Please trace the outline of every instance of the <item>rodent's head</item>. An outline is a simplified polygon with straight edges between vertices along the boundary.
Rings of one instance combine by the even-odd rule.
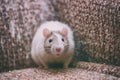
[[[68,50],[69,44],[67,37],[68,32],[66,28],[63,28],[62,31],[56,32],[52,31],[51,33],[46,27],[43,31],[43,34],[45,38],[44,45],[45,50],[48,54],[52,54],[53,56],[58,57],[62,55],[64,55],[64,53]]]

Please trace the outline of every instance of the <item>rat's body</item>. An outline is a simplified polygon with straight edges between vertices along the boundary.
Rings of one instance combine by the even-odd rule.
[[[67,68],[73,56],[74,50],[74,45],[73,34],[72,30],[68,27],[69,26],[65,24],[57,21],[48,21],[50,22],[46,22],[41,25],[38,29],[33,39],[32,43],[31,54],[32,58],[38,65],[41,64],[46,68],[48,68],[48,64],[50,63],[59,62],[57,63],[62,62],[64,64],[64,68]]]

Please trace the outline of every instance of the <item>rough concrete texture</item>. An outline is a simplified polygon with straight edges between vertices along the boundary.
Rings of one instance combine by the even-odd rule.
[[[115,77],[110,75],[103,74],[91,71],[89,71],[81,69],[71,69],[73,68],[67,69],[61,69],[57,70],[51,69],[46,69],[48,70],[37,68],[28,68],[30,69],[16,70],[5,73],[1,73],[0,76],[0,80],[120,80],[120,78]]]
[[[120,0],[52,0],[54,6],[58,16],[61,21],[65,22],[70,25],[74,32],[75,36],[76,47],[77,59],[79,60],[83,60],[97,62],[111,64],[120,66],[120,27]]]

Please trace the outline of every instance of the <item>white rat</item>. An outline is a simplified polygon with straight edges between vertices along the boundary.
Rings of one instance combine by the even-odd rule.
[[[33,60],[34,60],[36,64],[40,65],[41,64],[46,68],[50,67],[47,65],[50,63],[58,62],[62,62],[64,68],[68,68],[68,66],[73,56],[74,50],[74,42],[73,33],[69,26],[68,25],[58,21],[47,21],[49,22],[45,22],[40,26],[35,34],[35,35],[32,42],[31,52],[31,56]]]

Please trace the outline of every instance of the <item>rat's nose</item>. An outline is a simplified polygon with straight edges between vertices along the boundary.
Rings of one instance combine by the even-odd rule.
[[[56,48],[56,51],[59,52],[61,51],[61,48]]]

